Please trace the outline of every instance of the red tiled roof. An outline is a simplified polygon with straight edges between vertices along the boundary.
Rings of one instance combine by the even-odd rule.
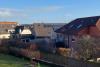
[[[16,22],[0,22],[0,24],[19,24]]]

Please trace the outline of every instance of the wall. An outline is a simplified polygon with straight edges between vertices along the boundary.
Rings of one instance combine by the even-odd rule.
[[[99,37],[100,37],[100,30],[95,26],[91,26],[90,29],[90,36]]]
[[[78,32],[78,36],[87,35],[88,31],[88,28],[86,28],[82,29],[82,30]]]
[[[9,39],[10,38],[10,34],[0,34],[0,39]]]
[[[34,24],[34,28],[35,34],[37,37],[51,37],[52,38],[56,36],[53,34],[55,34],[53,28],[52,27],[48,27],[44,25],[46,24],[38,23],[36,24]]]
[[[100,36],[100,31],[97,26],[93,25],[95,26],[91,26],[82,30],[78,32],[78,36],[86,35],[90,35],[91,36],[96,37]],[[99,27],[100,27],[100,26],[99,25]]]
[[[99,19],[96,24],[96,26],[100,31],[100,19]]]
[[[75,50],[77,50],[75,44],[76,46],[78,38],[84,35],[89,35],[93,37],[99,37],[100,36],[100,32],[98,28],[96,26],[92,26],[88,28],[86,28],[78,32],[78,35],[70,35],[68,36],[67,34],[63,34],[65,35],[65,45],[68,46],[68,44],[71,49],[71,57],[75,57]],[[72,40],[75,39],[75,41]],[[69,38],[68,39],[68,37],[69,37]]]
[[[25,29],[20,33],[23,34],[32,34],[30,30],[29,29]]]

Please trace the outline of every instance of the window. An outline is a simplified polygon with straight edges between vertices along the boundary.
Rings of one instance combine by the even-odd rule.
[[[72,36],[72,42],[75,42],[76,40],[75,36]]]
[[[44,25],[44,27],[53,27],[50,25]]]
[[[30,42],[30,39],[26,39],[26,42]]]
[[[24,38],[23,40],[22,38],[22,42],[25,42]]]
[[[70,28],[74,26],[75,25],[70,25]]]
[[[40,24],[37,25],[40,26]]]
[[[79,28],[83,25],[81,24],[76,27]]]
[[[94,19],[91,19],[91,22],[94,22]]]
[[[72,38],[72,42],[75,42],[75,40],[76,39]]]
[[[13,28],[16,26],[12,25]]]

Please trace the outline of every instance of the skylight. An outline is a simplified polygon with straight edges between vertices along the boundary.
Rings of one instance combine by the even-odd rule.
[[[91,22],[94,22],[93,18],[92,20],[91,18]]]
[[[83,25],[81,24],[76,27],[79,28]]]
[[[70,25],[70,28],[74,26],[75,25]]]

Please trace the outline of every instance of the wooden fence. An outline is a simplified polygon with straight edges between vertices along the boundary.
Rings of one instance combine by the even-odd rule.
[[[33,58],[32,61],[35,62],[39,63],[44,64],[50,67],[65,67],[62,65],[51,62],[39,59],[37,59]]]
[[[66,63],[67,63],[66,67],[100,67],[100,63],[96,63],[92,62],[82,61],[71,58],[67,58]]]

